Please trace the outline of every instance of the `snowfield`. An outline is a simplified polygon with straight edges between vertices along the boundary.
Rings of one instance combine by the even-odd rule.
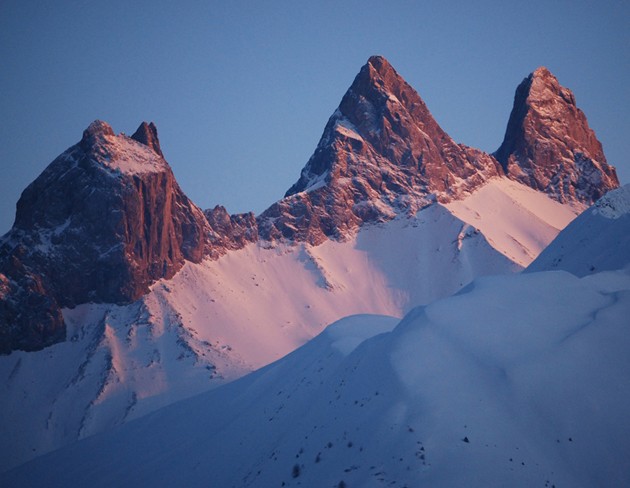
[[[477,279],[460,294],[412,310],[397,326],[391,317],[357,316],[342,320],[287,357],[226,386],[173,405],[101,435],[97,435],[40,458],[0,476],[2,486],[224,486],[302,486],[306,487],[453,486],[627,486],[630,481],[630,424],[626,418],[630,407],[630,327],[630,270],[602,272],[580,279],[566,272],[554,271]]]
[[[630,264],[630,185],[626,185],[607,194],[572,222],[558,237],[529,267],[528,272],[546,269],[559,269],[568,271],[578,276],[585,276],[596,271],[619,269]]]

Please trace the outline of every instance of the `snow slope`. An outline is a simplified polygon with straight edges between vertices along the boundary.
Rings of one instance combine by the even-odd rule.
[[[630,426],[626,416],[630,408],[629,355],[630,271],[606,271],[582,279],[560,271],[479,278],[463,293],[411,311],[391,332],[392,318],[359,316],[340,321],[286,358],[228,385],[168,407],[102,435],[98,435],[35,460],[0,477],[2,486],[186,486],[301,486],[305,487],[454,486],[572,486],[627,486],[630,482]]]
[[[584,208],[578,204],[563,205],[544,194],[507,178],[496,178],[464,200],[454,201],[446,205],[454,215],[479,229],[494,248],[499,250],[513,261],[525,268],[553,240],[560,230],[564,229]]]
[[[15,352],[0,359],[0,415],[13,421],[0,424],[0,472],[41,454],[148,413],[166,405],[231,381],[286,355],[321,332],[330,323],[347,315],[367,313],[401,317],[412,308],[451,295],[478,276],[515,272],[525,265],[574,217],[573,211],[526,187],[497,178],[462,202],[430,205],[413,216],[366,227],[343,242],[329,241],[315,247],[306,244],[266,246],[256,243],[212,261],[186,265],[173,279],[156,283],[150,294],[130,306],[84,305],[63,312],[69,326],[68,341],[35,353]]]
[[[608,193],[572,222],[529,267],[528,271],[559,269],[568,271],[578,276],[584,276],[596,271],[619,269],[630,264],[630,184]]]

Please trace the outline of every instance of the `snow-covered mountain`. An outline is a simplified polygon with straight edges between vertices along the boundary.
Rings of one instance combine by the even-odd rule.
[[[570,209],[519,183],[497,178],[464,201],[432,205],[409,217],[366,227],[344,242],[329,240],[316,247],[306,243],[268,247],[253,243],[220,259],[186,264],[173,278],[154,283],[150,293],[131,305],[87,304],[64,310],[69,340],[36,352],[17,351],[0,358],[0,412],[15,421],[3,425],[2,464],[5,468],[47,451],[142,415],[171,402],[222,384],[282,357],[322,331],[327,324],[350,314],[369,313],[400,317],[416,305],[451,295],[479,275],[512,273],[522,268],[575,216]]]
[[[561,270],[478,278],[459,294],[411,310],[402,321],[384,315],[357,315],[340,320],[304,346],[279,361],[226,386],[170,406],[116,429],[56,451],[0,476],[3,486],[77,486],[302,486],[306,487],[453,486],[575,487],[626,486],[630,483],[630,424],[626,421],[629,409],[630,339],[630,269],[601,271],[580,278]],[[625,190],[614,197],[616,218],[608,223],[623,233],[630,202]],[[583,244],[580,253],[597,255],[616,246],[594,239]],[[593,209],[612,208],[600,201]]]
[[[314,154],[287,195],[256,218],[253,214],[228,215],[222,206],[202,212],[183,194],[161,152],[155,125],[143,123],[133,136],[116,135],[105,122],[92,123],[79,143],[60,155],[21,196],[15,226],[0,242],[0,349],[9,355],[0,356],[0,415],[12,421],[0,424],[0,472],[64,445],[144,415],[173,402],[216,387],[281,358],[320,333],[330,323],[354,313],[401,317],[417,306],[450,296],[479,276],[512,273],[526,267],[587,204],[617,183],[613,168],[598,156],[590,166],[567,160],[556,171],[575,191],[558,192],[557,186],[544,187],[505,169],[492,155],[455,143],[438,125],[419,96],[382,57],[372,57],[362,69],[328,123]],[[537,117],[536,130],[544,135],[546,124],[552,125],[554,137],[544,143],[577,152],[584,142],[560,120],[576,111],[575,102],[547,71],[532,73],[532,87],[544,88],[547,107],[560,107],[554,117]],[[532,153],[524,166],[546,162],[538,153]],[[527,125],[511,124],[507,132],[518,135]],[[522,96],[517,92],[513,114],[520,111]],[[535,145],[535,131],[527,130],[527,142]],[[508,169],[522,161],[512,158]]]
[[[607,164],[600,145],[571,94],[545,69],[536,70],[518,87],[504,142],[495,157],[454,142],[439,126],[420,97],[383,57],[372,56],[362,68],[327,125],[318,146],[297,180],[284,197],[255,219],[253,214],[229,216],[221,206],[203,213],[183,194],[162,154],[155,125],[143,123],[133,136],[116,135],[108,124],[97,120],[84,132],[82,140],[59,156],[23,193],[18,203],[15,225],[0,241],[0,278],[3,284],[0,312],[0,352],[40,349],[65,339],[66,327],[60,309],[90,302],[126,304],[146,294],[150,285],[161,278],[171,278],[186,261],[198,263],[205,257],[215,258],[251,243],[306,242],[316,245],[330,239],[345,241],[364,225],[412,215],[435,202],[445,204],[463,199],[495,178],[509,176],[579,210],[618,184],[614,169]]]

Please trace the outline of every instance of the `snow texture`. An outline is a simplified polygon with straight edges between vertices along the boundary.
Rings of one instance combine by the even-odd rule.
[[[626,185],[607,194],[572,222],[541,254],[528,268],[528,271],[537,271],[557,269],[568,271],[578,276],[583,276],[598,271],[619,269],[630,265],[630,185]]]
[[[95,152],[97,162],[113,171],[131,175],[147,173],[160,172],[167,170],[168,166],[164,159],[149,147],[126,136],[122,135],[104,135],[107,145],[97,146]]]
[[[626,216],[630,213],[630,185],[626,185],[615,190],[611,191],[599,200],[597,201],[592,210],[593,214],[602,216],[609,219],[617,219]]]
[[[568,273],[558,271],[482,278],[457,295],[411,311],[391,332],[392,318],[356,316],[345,319],[287,357],[249,376],[213,391],[173,405],[110,432],[81,441],[0,476],[2,486],[119,486],[341,486],[429,486],[436,487],[467,486],[627,486],[630,481],[630,426],[626,420],[629,409],[630,335],[627,319],[630,313],[630,272],[606,272],[580,279]]]

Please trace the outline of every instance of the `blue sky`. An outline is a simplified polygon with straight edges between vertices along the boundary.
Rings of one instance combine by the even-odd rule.
[[[539,65],[546,65],[574,94],[624,184],[630,181],[630,162],[624,147],[630,131],[630,4],[626,1],[463,1],[441,2],[403,1],[179,1],[61,1],[2,0],[0,8],[0,234],[11,227],[19,193],[61,152],[78,141],[84,128],[94,119],[106,120],[118,132],[132,133],[142,120],[155,121],[165,155],[184,191],[203,209],[222,203],[231,213],[252,210],[258,213],[285,194],[314,150],[327,121],[360,68],[371,54],[382,54],[421,95],[440,124],[456,141],[493,152],[502,140],[517,84]]]

